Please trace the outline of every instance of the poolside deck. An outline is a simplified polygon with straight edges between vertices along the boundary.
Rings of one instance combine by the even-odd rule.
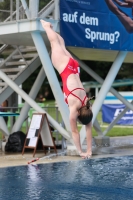
[[[110,147],[99,147],[97,148],[93,146],[93,154],[91,159],[103,158],[112,157],[125,156],[129,155],[133,155],[133,136],[125,136],[123,137],[119,137],[111,138],[110,145],[111,143]],[[32,152],[24,153],[24,155],[23,155],[20,153],[7,153],[0,151],[0,168],[12,166],[16,166],[27,165],[29,161],[33,159],[33,155]],[[35,158],[43,158],[33,163],[33,164],[37,164],[59,162],[75,161],[82,160],[82,158],[78,156],[74,155],[69,156],[63,154],[58,156],[48,157],[50,155],[54,153],[52,151],[51,153],[46,155],[46,158],[44,158],[44,152],[40,151],[37,151],[36,155],[35,153]],[[60,151],[62,150],[58,150],[58,153],[62,152]],[[87,144],[84,144],[84,148],[86,145]]]

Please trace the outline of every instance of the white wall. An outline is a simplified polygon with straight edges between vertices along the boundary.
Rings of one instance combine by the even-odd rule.
[[[108,93],[104,101],[104,104],[123,104],[120,100],[115,97],[112,93]],[[119,94],[121,94],[124,98],[130,102],[133,100],[133,91],[129,92],[129,91],[125,92],[119,92]]]

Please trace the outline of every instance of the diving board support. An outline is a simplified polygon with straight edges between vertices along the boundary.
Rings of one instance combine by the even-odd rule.
[[[37,94],[38,94],[38,92],[46,76],[44,70],[44,68],[42,67],[38,75],[36,81],[35,79],[35,83],[34,83],[32,88],[31,89],[30,94],[29,92],[29,97],[32,97],[30,98],[35,99]],[[12,129],[12,132],[15,132],[21,129],[21,127],[25,119],[27,118],[30,107],[30,106],[26,101],[23,107],[20,112],[20,115],[16,121]]]
[[[24,9],[26,15],[29,20],[30,18],[30,13],[29,9],[25,0],[21,0],[22,5]]]
[[[99,111],[106,96],[111,87],[111,85],[112,85],[115,78],[124,60],[127,54],[127,52],[122,51],[120,52],[119,52],[107,75],[105,80],[102,86],[94,103],[92,107],[93,113],[93,117],[92,121],[93,123]]]
[[[54,0],[55,7],[54,14],[54,18],[55,20],[59,20],[59,0]]]
[[[98,82],[101,84],[103,84],[104,80],[97,74],[88,66],[76,56],[72,53],[71,53],[75,59],[79,62],[79,64],[83,70],[84,70]],[[124,104],[130,109],[133,110],[133,105],[129,102],[120,94],[115,89],[111,87],[110,90],[111,93],[115,96]],[[85,130],[83,126],[84,132]],[[82,128],[81,130],[83,131]]]
[[[39,4],[39,0],[30,0],[29,3],[30,19],[31,17],[31,19],[37,17],[38,17]]]
[[[72,53],[73,57],[79,62],[79,64],[81,67],[83,69],[91,76],[98,82],[101,84],[105,83],[104,82],[104,80],[97,74],[88,66],[82,61]],[[122,102],[124,103],[122,104],[125,104],[129,109],[133,110],[133,105],[129,102],[120,94],[115,89],[111,87],[109,91],[115,96]]]
[[[33,40],[38,52],[40,58],[45,71],[47,77],[52,90],[58,105],[66,128],[71,138],[71,129],[69,121],[69,111],[67,105],[65,104],[63,94],[60,86],[56,75],[50,59],[44,42],[40,32],[36,31],[32,31],[31,34]],[[58,25],[58,22],[57,22],[54,27],[54,29],[57,29]],[[55,2],[56,6],[58,6],[58,1]],[[27,19],[28,18],[31,16],[27,15]],[[25,4],[26,6],[26,2],[23,0]],[[32,3],[33,0],[31,0]],[[44,30],[43,31],[44,33]]]
[[[32,37],[39,55],[41,61],[48,79],[50,85],[56,100],[62,116],[63,120],[65,124],[65,126],[68,131],[71,137],[71,129],[69,119],[69,112],[68,107],[64,101],[63,93],[59,84],[59,82],[55,73],[55,71],[50,59],[49,55],[42,37],[40,32],[31,32]]]
[[[94,123],[94,119],[95,120],[98,113],[101,107],[105,97],[106,97],[107,92],[109,91],[114,80],[124,60],[127,54],[127,52],[122,52],[124,51],[120,52],[119,52],[107,76],[106,77],[106,78],[100,91],[99,92],[97,97],[92,107],[93,115],[92,123]],[[81,144],[82,144],[85,138],[85,133],[84,129],[81,128],[80,135],[81,133]]]
[[[24,92],[18,85],[14,83],[15,82],[11,80],[5,73],[0,70],[0,76],[4,81],[8,83],[8,86],[9,84],[11,88],[17,93],[32,107],[37,111],[41,113],[46,113],[46,111],[43,111],[45,110],[41,108],[33,99],[29,97],[29,95]],[[47,112],[47,116],[49,121],[53,126],[54,127],[59,131],[61,135],[73,144],[74,144],[72,139],[66,130],[59,125]]]
[[[19,18],[19,0],[16,0],[16,19],[18,22]]]
[[[102,135],[102,131],[98,121],[99,120],[95,119],[93,125],[94,128],[98,134],[98,135]]]

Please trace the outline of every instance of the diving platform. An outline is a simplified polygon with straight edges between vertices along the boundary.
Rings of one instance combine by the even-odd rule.
[[[32,32],[41,32],[42,35],[45,42],[46,46],[49,46],[49,43],[46,35],[42,26],[40,22],[40,18],[36,18],[38,19],[33,19],[31,20],[25,19],[18,21],[9,21],[4,23],[0,23],[0,44],[16,45],[19,46],[21,45],[26,46],[35,46],[35,45],[32,38],[31,33]],[[50,20],[50,21],[54,27],[58,24],[57,23],[55,20]]]
[[[41,25],[40,20],[42,18],[37,18],[33,19],[25,19],[17,21],[9,21],[4,23],[0,23],[0,44],[17,45],[17,46],[21,45],[26,46],[35,46],[32,36],[31,37],[31,32],[40,32],[46,45],[48,49],[50,48],[48,40],[44,30]],[[81,60],[101,61],[109,62],[113,62],[115,59],[119,51],[112,50],[94,49],[90,48],[86,48],[74,47],[69,46],[66,48]],[[133,54],[132,52],[128,52],[126,57],[124,61],[126,63],[133,63]],[[56,29],[59,33],[58,20],[47,19],[45,20],[50,21],[54,28],[55,31]]]

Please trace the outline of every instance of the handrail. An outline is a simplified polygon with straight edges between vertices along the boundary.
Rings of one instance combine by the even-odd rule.
[[[51,0],[43,9],[38,12],[38,17],[45,17],[50,14],[54,8],[55,6],[54,0]],[[17,10],[16,10],[12,13],[13,14],[8,17],[6,17],[8,18],[3,21],[6,22],[10,20],[12,16],[13,17],[17,12]],[[22,4],[19,8],[19,11],[22,7],[23,9],[23,5]],[[47,11],[46,14],[45,13],[45,11]],[[43,15],[45,14],[45,16]]]
[[[16,14],[17,11],[15,11],[12,13],[13,14],[9,16],[4,22],[6,22],[12,17]],[[19,8],[19,11],[22,7],[23,8],[22,4]]]
[[[0,47],[0,53],[2,53],[8,46],[9,45],[6,44],[2,45],[2,47]]]
[[[38,17],[41,17],[44,13],[44,12],[50,8],[54,5],[54,0],[51,0],[43,9],[38,12]],[[48,14],[50,14],[49,12]]]

